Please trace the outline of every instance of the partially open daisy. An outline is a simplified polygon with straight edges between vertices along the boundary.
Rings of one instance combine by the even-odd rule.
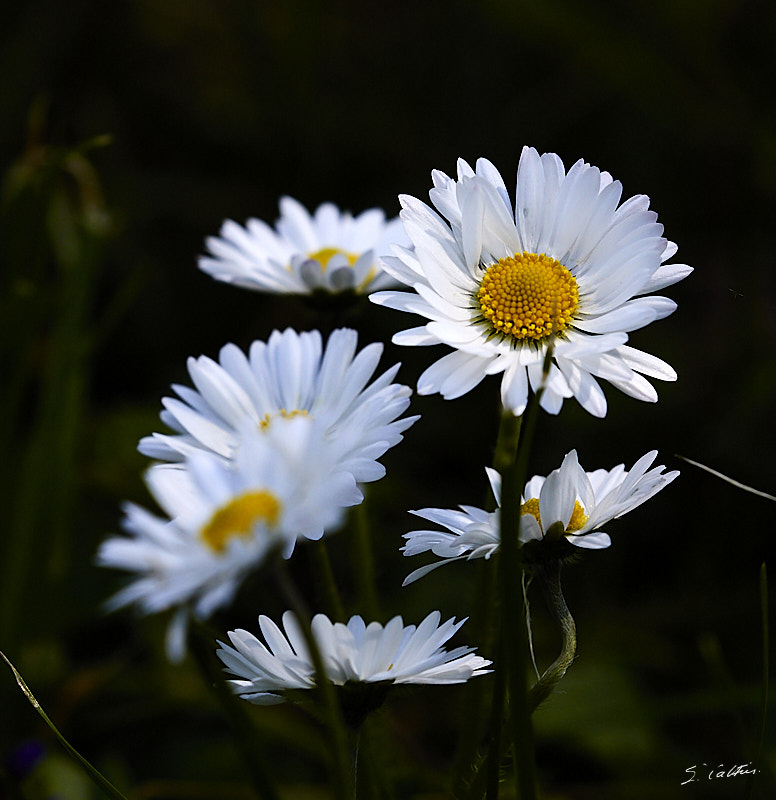
[[[521,502],[520,540],[527,546],[527,557],[562,556],[564,551],[558,544],[568,543],[585,549],[598,549],[610,546],[610,536],[601,530],[602,526],[636,508],[670,483],[679,475],[678,471],[663,472],[663,465],[650,469],[658,451],[651,451],[638,460],[629,472],[621,464],[609,471],[601,469],[586,473],[579,464],[576,451],[572,450],[565,457],[561,466],[546,477],[535,476],[528,481]],[[441,559],[414,571],[405,579],[404,585],[412,583],[437,567],[454,560],[488,558],[500,548],[500,514],[498,509],[492,512],[469,506],[460,506],[460,511],[428,508],[410,512],[444,527],[448,530],[416,530],[403,535],[407,542],[402,549],[406,557],[430,551]],[[501,504],[501,476],[494,469],[486,468],[498,508]],[[538,551],[533,542],[541,544],[542,552]]]
[[[394,285],[394,281],[382,271],[379,260],[393,243],[407,243],[398,219],[386,221],[384,213],[378,209],[367,210],[355,217],[330,203],[320,205],[312,215],[297,201],[285,196],[280,202],[281,215],[274,229],[261,220],[250,218],[244,227],[231,220],[223,222],[219,237],[207,237],[206,244],[209,255],[199,257],[199,267],[216,279],[243,287],[269,293],[308,294],[318,290],[333,293],[351,291],[361,294]]]
[[[372,343],[356,354],[357,333],[349,329],[334,330],[324,351],[319,331],[299,333],[289,329],[272,333],[267,342],[255,341],[247,355],[233,343],[221,348],[218,362],[204,356],[188,359],[188,369],[197,391],[176,384],[173,388],[180,398],[164,398],[161,420],[176,432],[172,435],[156,433],[140,441],[140,452],[162,461],[178,461],[194,451],[210,451],[225,461],[233,460],[241,444],[241,426],[248,422],[254,430],[265,432],[300,416],[314,418],[324,433],[330,452],[360,483],[381,479],[386,469],[376,460],[402,439],[402,434],[418,417],[399,418],[409,405],[411,389],[392,382],[398,370],[398,364],[370,383],[382,352],[382,344]]]
[[[457,684],[486,673],[491,662],[473,653],[474,648],[462,646],[447,651],[442,647],[458,630],[465,620],[457,622],[452,618],[440,625],[441,614],[434,610],[418,625],[404,625],[401,617],[395,617],[384,626],[377,622],[366,624],[360,616],[353,616],[347,624],[331,622],[325,615],[319,614],[312,619],[312,632],[319,647],[327,676],[337,686],[360,684]],[[296,617],[290,611],[283,614],[283,632],[266,616],[259,616],[259,623],[266,645],[254,635],[244,630],[231,631],[228,635],[232,646],[220,642],[217,654],[234,680],[229,681],[235,693],[252,703],[266,705],[282,702],[289,691],[314,688],[315,670]]]
[[[359,503],[363,499],[351,473],[340,469],[333,463],[318,426],[302,417],[266,433],[242,431],[242,445],[234,463],[226,464],[211,453],[196,452],[183,464],[160,464],[147,470],[146,480],[153,497],[169,518],[160,518],[133,504],[126,504],[123,526],[128,535],[108,538],[98,550],[98,564],[134,572],[136,577],[109,602],[112,608],[135,604],[146,614],[170,608],[179,608],[168,633],[168,652],[173,660],[180,658],[184,650],[186,622],[190,613],[203,620],[230,601],[246,574],[258,567],[273,550],[289,558],[298,537],[317,539],[342,523],[344,508]]]
[[[475,387],[486,375],[502,373],[501,402],[516,415],[524,412],[530,387],[535,391],[541,385],[543,360],[551,342],[555,348],[541,403],[548,412],[558,413],[565,398],[575,397],[587,411],[599,417],[606,414],[606,400],[597,379],[605,379],[622,391],[641,400],[655,401],[658,395],[645,376],[674,381],[677,373],[662,360],[626,345],[629,333],[673,312],[676,303],[664,297],[644,295],[674,283],[692,272],[686,265],[663,265],[678,249],[666,239],[646,196],[635,196],[620,205],[622,186],[607,173],[579,160],[567,173],[559,157],[524,147],[519,164],[514,209],[499,171],[486,159],[477,160],[476,170],[459,160],[457,180],[435,171],[430,197],[439,214],[415,198],[402,196],[401,218],[414,249],[394,248],[395,255],[383,259],[387,273],[414,289],[414,293],[383,291],[370,296],[374,302],[427,317],[427,324],[398,333],[393,341],[406,345],[445,344],[455,349],[423,372],[417,385],[420,394],[439,392],[447,399],[457,398]]]

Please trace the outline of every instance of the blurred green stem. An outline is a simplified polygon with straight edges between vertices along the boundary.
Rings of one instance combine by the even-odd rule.
[[[66,575],[70,544],[68,538],[78,478],[77,452],[83,420],[91,341],[90,315],[104,238],[108,231],[106,213],[103,208],[96,174],[82,153],[34,142],[8,173],[4,187],[2,224],[3,250],[8,258],[8,296],[15,301],[8,311],[13,328],[9,352],[12,393],[3,401],[0,417],[0,440],[7,463],[16,465],[3,482],[4,506],[11,521],[3,553],[3,571],[0,583],[0,636],[8,647],[18,639],[24,618],[26,584],[39,597],[43,588],[57,593]],[[37,398],[28,424],[24,402],[27,392]],[[46,553],[45,559],[36,559],[36,553]]]
[[[374,555],[365,497],[364,501],[353,509],[351,513],[352,527],[353,558],[352,563],[359,612],[366,617],[368,622],[377,619],[379,615],[379,607],[376,588]]]
[[[335,621],[345,621],[345,611],[334,576],[325,541],[321,539],[311,543],[312,560],[317,590],[320,594],[327,612]]]
[[[271,773],[264,757],[265,744],[255,727],[245,707],[246,702],[233,694],[228,685],[215,655],[216,637],[202,622],[192,622],[191,634],[189,638],[190,650],[206,684],[213,690],[232,727],[248,773],[258,797],[264,800],[280,800],[270,777]]]
[[[355,788],[353,781],[352,765],[349,753],[347,730],[334,688],[325,668],[318,643],[312,631],[310,614],[304,601],[290,575],[283,559],[276,559],[276,576],[279,588],[298,620],[314,667],[316,686],[329,733],[332,738],[333,774],[335,789],[335,796],[341,800],[351,800],[354,796]]]

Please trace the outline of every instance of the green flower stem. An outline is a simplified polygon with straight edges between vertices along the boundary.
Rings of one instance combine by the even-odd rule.
[[[479,772],[484,774],[480,767],[484,759],[481,749],[483,725],[487,717],[489,705],[488,701],[492,681],[481,680],[468,683],[464,696],[464,705],[461,710],[461,718],[466,720],[466,724],[461,726],[452,785],[453,797],[481,797],[485,789],[475,788],[475,778]],[[488,560],[482,559],[473,564],[476,574],[473,609],[470,618],[471,629],[479,632],[478,650],[482,653],[495,653],[494,660],[497,665],[501,659],[497,652],[498,646],[496,635],[496,615],[493,609],[497,607],[494,574],[498,556]]]
[[[491,723],[491,739],[487,764],[486,798],[497,800],[502,749],[502,729],[508,720],[507,740],[512,742],[517,797],[521,800],[534,800],[536,792],[533,734],[527,695],[527,668],[529,649],[526,622],[525,598],[522,589],[523,562],[519,540],[520,500],[526,477],[528,453],[539,407],[540,394],[536,394],[529,409],[524,428],[522,419],[505,410],[502,415],[494,462],[502,477],[500,521],[500,550],[498,558],[498,596],[500,603],[499,653],[501,660],[496,666]]]
[[[574,620],[566,604],[562,591],[560,579],[561,561],[555,560],[535,569],[535,574],[542,586],[550,612],[561,629],[563,641],[561,652],[554,662],[548,667],[528,693],[528,702],[531,713],[550,695],[573,661],[576,653],[576,628]]]
[[[1,650],[0,656],[9,666],[18,685],[30,703],[59,741],[67,753],[102,792],[107,797],[117,800],[126,800],[125,796],[117,789],[87,760],[69,743],[48,716],[32,693],[21,675]]]
[[[490,739],[485,770],[480,770],[472,784],[473,792],[470,797],[482,796],[478,790],[482,782],[482,776],[485,775],[485,796],[487,800],[498,800],[505,724],[504,718],[507,695],[507,671],[503,668],[505,664],[504,651],[504,637],[499,637],[495,656],[496,672],[493,692],[490,728]]]
[[[522,589],[523,562],[519,538],[520,516],[520,500],[526,477],[527,454],[530,444],[530,434],[535,423],[535,412],[539,405],[536,401],[529,410],[523,437],[516,457],[502,473],[499,570],[499,591],[501,602],[501,632],[504,660],[503,669],[507,677],[510,729],[515,772],[516,796],[521,800],[536,800],[536,778],[533,734],[527,695],[529,648],[526,621],[525,599]]]
[[[189,639],[190,650],[206,684],[211,687],[233,729],[237,741],[247,770],[257,795],[262,800],[280,800],[277,792],[269,776],[271,773],[264,757],[265,744],[255,727],[246,708],[246,701],[239,698],[230,690],[215,654],[216,635],[202,623],[193,622]]]
[[[379,619],[379,606],[376,588],[374,556],[365,499],[362,503],[355,507],[351,513],[353,556],[352,562],[358,607],[369,621]]]
[[[312,632],[310,615],[304,601],[291,578],[284,561],[279,558],[276,562],[276,577],[281,591],[297,618],[314,666],[316,685],[323,709],[324,716],[331,737],[333,761],[333,774],[336,797],[340,800],[352,800],[355,796],[355,787],[353,783],[353,769],[349,751],[347,730],[334,688],[325,669],[319,646]]]
[[[345,611],[334,576],[327,549],[324,540],[311,542],[312,560],[317,589],[323,599],[326,610],[336,621],[345,621]]]

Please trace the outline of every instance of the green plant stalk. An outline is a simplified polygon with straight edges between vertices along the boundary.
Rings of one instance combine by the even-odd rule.
[[[226,682],[224,674],[218,667],[214,653],[216,638],[202,622],[193,622],[189,639],[190,650],[206,684],[212,689],[234,731],[246,768],[258,797],[262,800],[280,800],[277,792],[269,776],[270,772],[263,755],[264,744],[244,707],[245,701],[235,696],[230,690]]]
[[[297,618],[314,666],[316,687],[320,698],[326,723],[332,738],[333,760],[333,774],[336,790],[336,796],[341,800],[352,800],[355,796],[352,767],[349,751],[347,730],[333,685],[325,669],[319,646],[312,632],[311,619],[305,603],[294,584],[283,560],[276,559],[276,577],[281,591]]]
[[[505,669],[499,669],[496,673],[493,691],[489,747],[487,757],[486,769],[476,773],[471,785],[472,791],[470,797],[475,798],[481,796],[481,787],[483,773],[485,784],[485,797],[489,800],[497,800],[499,792],[505,723],[504,717],[507,695],[507,677]],[[495,664],[500,665],[505,665],[504,650],[504,637],[500,636],[497,644]]]
[[[501,614],[502,618],[501,635],[504,640],[504,651],[509,703],[509,718],[514,764],[516,797],[520,800],[536,800],[536,773],[532,724],[527,692],[529,653],[525,601],[522,585],[524,567],[519,539],[520,519],[520,499],[525,484],[530,446],[539,406],[540,393],[536,393],[528,410],[517,454],[513,461],[502,473],[502,490],[500,520],[499,590],[502,604]]]
[[[369,621],[379,619],[379,605],[376,588],[375,566],[370,527],[366,507],[367,500],[365,500],[351,511],[353,555],[352,566],[359,610]]]
[[[69,756],[80,766],[83,771],[106,796],[115,800],[127,800],[125,796],[117,789],[87,760],[68,742],[48,716],[29,688],[21,675],[4,653],[0,650],[0,656],[9,666],[18,685],[30,703],[59,741]]]
[[[576,625],[563,596],[560,579],[561,562],[556,560],[536,569],[535,573],[542,586],[550,613],[560,627],[563,641],[561,652],[553,663],[544,672],[528,693],[528,703],[531,713],[550,695],[573,661],[576,653]]]
[[[494,697],[488,704],[488,693],[491,689],[488,681],[475,681],[467,687],[466,705],[463,714],[468,723],[461,728],[452,786],[454,797],[480,798],[484,793],[485,770],[480,769],[487,756],[482,753],[482,728],[490,707],[489,730],[495,735],[494,725],[499,723],[494,707],[503,705],[504,699],[499,703]],[[495,654],[495,664],[501,663],[497,585],[498,554],[491,559],[479,561],[476,565],[476,582],[471,622],[473,629],[481,632],[479,644],[480,652]],[[499,415],[499,429],[493,455],[493,468],[501,472],[514,457],[518,444],[522,417]],[[493,513],[497,507],[495,498],[490,491],[482,507]],[[505,687],[499,686],[499,677],[497,673],[493,682],[493,692],[501,693],[505,699]],[[491,762],[494,773],[498,773],[497,765]],[[496,743],[491,743],[487,749],[492,750]],[[499,728],[499,741],[503,734]]]
[[[503,549],[497,557],[497,581],[498,585],[497,604],[494,615],[499,621],[497,635],[496,653],[499,659],[496,663],[494,680],[490,721],[490,736],[487,759],[486,796],[487,800],[497,800],[498,796],[502,753],[503,748],[502,733],[506,712],[508,669],[504,631],[505,624],[502,585],[503,577]],[[522,419],[504,411],[501,416],[494,456],[494,468],[503,476],[515,460],[518,448]],[[502,502],[505,494],[502,487]]]
[[[525,598],[522,589],[523,561],[519,540],[520,500],[526,478],[528,452],[536,422],[541,394],[536,393],[524,421],[505,410],[502,415],[494,461],[502,476],[500,520],[500,547],[498,561],[498,596],[500,603],[499,651],[502,663],[496,665],[491,723],[491,738],[487,762],[486,797],[490,800],[498,800],[499,777],[502,748],[502,730],[506,722],[512,747],[517,798],[521,800],[534,800],[536,796],[536,777],[532,727],[527,695],[527,669],[529,650],[526,623]]]
[[[312,560],[317,590],[322,598],[327,612],[337,621],[346,621],[344,607],[334,576],[325,542],[321,539],[311,543]]]
[[[25,258],[21,271],[29,274],[30,251],[39,258],[38,272],[51,253],[59,269],[52,312],[21,327],[22,357],[29,357],[38,345],[37,340],[44,332],[45,352],[38,389],[39,403],[21,462],[20,474],[9,476],[16,487],[9,496],[11,521],[4,557],[5,566],[0,584],[0,637],[9,646],[18,640],[25,585],[29,583],[35,548],[48,552],[44,573],[44,586],[55,591],[67,574],[68,542],[75,495],[75,463],[78,434],[83,418],[85,389],[89,373],[88,355],[89,320],[104,232],[89,224],[89,205],[103,209],[95,172],[78,150],[63,151],[32,141],[21,163],[32,162],[29,176],[17,191],[35,196],[34,225],[41,228],[37,242],[23,242],[16,258]],[[0,435],[6,445],[13,442],[19,423],[17,406],[30,370],[22,363],[19,369],[11,369],[13,393],[6,408],[12,416],[3,418],[5,429]],[[77,191],[74,199],[65,184],[74,180]]]
[[[481,751],[484,723],[488,713],[489,680],[471,681],[465,688],[465,698],[460,717],[467,722],[461,726],[457,753],[455,759],[452,791],[453,797],[482,797],[483,790],[479,790],[475,785],[475,779],[482,763],[484,756]],[[480,632],[478,648],[481,653],[495,654],[494,661],[499,664],[495,624],[497,603],[496,599],[495,570],[498,560],[498,555],[488,560],[480,560],[474,565],[477,573],[474,597],[474,606],[471,616],[472,629]]]

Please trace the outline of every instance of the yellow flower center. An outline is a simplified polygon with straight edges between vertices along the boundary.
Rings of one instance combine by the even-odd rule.
[[[295,409],[291,411],[287,411],[285,408],[281,408],[277,413],[273,414],[268,413],[259,421],[259,428],[262,430],[266,430],[270,425],[273,419],[279,417],[283,419],[291,419],[300,416],[309,416],[309,412],[304,409]]]
[[[577,282],[569,270],[556,260],[546,255],[524,252],[513,257],[505,257],[488,267],[476,295],[477,302],[483,321],[487,321],[494,334],[511,337],[520,342],[527,340],[541,341],[554,333],[558,333],[570,326],[579,303],[579,294]]]
[[[358,259],[360,255],[347,252],[341,248],[331,247],[325,247],[308,255],[308,258],[319,262],[324,272],[330,260],[336,255],[344,255],[351,267]]]
[[[248,537],[257,523],[262,522],[269,527],[274,527],[277,523],[280,515],[281,505],[278,499],[271,493],[265,490],[258,490],[245,493],[234,498],[226,505],[216,510],[209,522],[201,529],[200,537],[215,553],[221,553],[225,550],[230,539],[236,536]]]
[[[564,532],[566,534],[572,534],[582,529],[587,522],[589,518],[585,513],[583,508],[579,501],[575,501],[573,512]],[[521,515],[529,514],[533,515],[544,531],[540,515],[539,498],[531,498],[521,505]]]

